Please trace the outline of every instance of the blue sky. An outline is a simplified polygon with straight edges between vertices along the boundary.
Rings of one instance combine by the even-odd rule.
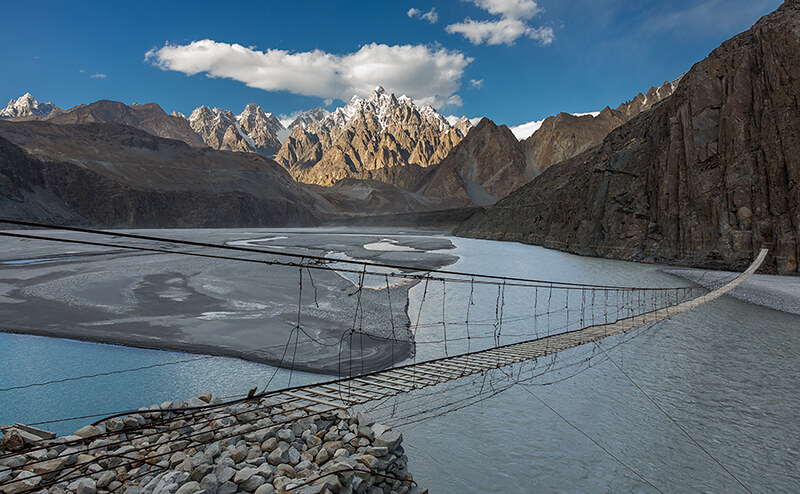
[[[29,91],[40,101],[51,101],[63,108],[102,99],[159,103],[166,111],[188,112],[202,104],[240,111],[251,101],[280,116],[322,105],[332,110],[354,93],[362,94],[377,82],[396,93],[406,93],[417,101],[430,102],[447,115],[487,116],[499,123],[515,125],[562,112],[587,112],[619,104],[654,85],[678,77],[727,38],[750,27],[760,16],[779,7],[781,0],[653,0],[644,2],[625,0],[475,0],[374,2],[370,1],[281,1],[215,2],[191,1],[84,2],[8,0],[1,2],[0,99],[6,101]]]

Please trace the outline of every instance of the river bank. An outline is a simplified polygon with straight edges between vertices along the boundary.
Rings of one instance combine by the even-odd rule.
[[[274,261],[299,261],[278,255],[282,252],[407,265],[413,270],[435,269],[453,263],[458,258],[438,251],[453,249],[449,241],[437,238],[364,232],[351,234],[321,229],[312,233],[300,230],[172,230],[140,232],[165,238],[234,244],[273,252],[264,254],[237,252],[233,254],[250,262],[187,256],[192,248],[163,242],[134,241],[134,245],[162,248],[176,253],[131,252],[120,248],[76,245],[25,239],[0,239],[4,258],[0,259],[0,331],[158,349],[235,357],[300,370],[330,374],[348,373],[356,364],[359,370],[376,370],[413,355],[414,349],[407,310],[408,291],[416,282],[393,283],[389,291],[382,275],[364,282],[369,288],[357,293],[353,278],[339,272],[268,264]],[[97,240],[130,244],[129,240],[98,237],[66,232],[36,232],[61,238]],[[355,342],[343,336],[355,325],[353,315],[359,312],[358,328],[371,336]],[[224,250],[205,249],[204,254],[232,255]],[[391,296],[392,310],[386,310]]]
[[[796,315],[800,315],[800,277],[796,276],[761,274],[756,274],[747,279],[744,283],[727,294],[739,300],[753,304]],[[722,280],[729,279],[738,273],[727,271],[718,271],[698,269],[684,269],[665,269],[664,272],[686,279],[706,287],[718,286]]]
[[[142,408],[136,413],[80,428],[71,435],[42,440],[24,428],[8,428],[0,443],[0,493],[15,494],[35,488],[36,492],[89,494],[119,492],[130,494],[215,494],[292,492],[298,494],[349,493],[357,492],[405,494],[419,492],[407,465],[408,460],[402,446],[402,434],[361,414],[351,415],[342,410],[322,411],[328,407],[303,407],[269,398],[222,405],[220,398],[204,392],[199,397]],[[186,407],[194,408],[191,412],[180,410]]]

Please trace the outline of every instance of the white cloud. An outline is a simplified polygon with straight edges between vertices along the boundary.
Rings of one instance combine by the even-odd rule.
[[[532,27],[526,21],[542,11],[534,0],[467,0],[489,13],[501,17],[498,19],[486,21],[474,20],[467,18],[461,23],[456,23],[446,26],[446,31],[451,34],[460,34],[476,45],[484,43],[491,45],[513,45],[516,40],[522,36],[539,41],[543,45],[548,46],[555,38],[552,28],[548,27]]]
[[[591,111],[593,112],[573,113],[571,114],[574,116],[578,116],[576,117],[591,115],[589,116],[596,117],[600,114],[600,111]]]
[[[318,50],[307,52],[292,52],[274,49],[262,51],[236,44],[229,44],[206,39],[183,45],[166,44],[159,49],[152,49],[146,53],[145,60],[164,70],[172,70],[191,75],[203,73],[210,77],[228,78],[242,82],[248,86],[269,91],[287,91],[295,94],[347,101],[352,95],[367,96],[378,84],[394,94],[406,94],[420,104],[428,103],[438,107],[447,104],[460,104],[460,97],[456,94],[465,68],[473,60],[459,51],[440,48],[434,49],[421,45],[389,45],[372,43],[363,46],[356,52],[344,55],[331,54]]]
[[[494,15],[499,15],[505,18],[512,19],[529,19],[541,11],[536,2],[532,0],[469,0],[480,8]]]
[[[100,78],[104,79],[108,76],[106,74],[102,73],[96,73],[89,76],[91,78]]]
[[[543,45],[549,45],[554,39],[554,34],[552,28],[546,27],[532,28],[521,20],[504,18],[498,21],[477,21],[467,18],[464,22],[448,25],[445,30],[451,34],[460,34],[476,45],[484,43],[491,45],[497,45],[501,44],[512,45],[519,37],[524,36],[540,41]]]
[[[540,128],[544,121],[545,120],[538,120],[529,122],[519,125],[510,127],[510,129],[515,136],[519,140],[523,140],[531,136],[534,132]]]
[[[420,10],[416,8],[410,8],[407,12],[407,16],[410,18],[420,19],[425,20],[432,24],[436,23],[438,20],[438,13],[434,7],[428,12],[424,13]]]
[[[482,87],[483,85],[484,80],[482,79],[477,79],[479,80],[473,79],[471,79],[470,82],[471,86],[474,88],[478,89]]]

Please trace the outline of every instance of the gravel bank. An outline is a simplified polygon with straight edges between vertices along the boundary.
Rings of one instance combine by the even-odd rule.
[[[344,411],[325,412],[268,398],[216,408],[193,414],[171,410],[184,407],[200,407],[219,403],[219,399],[205,393],[186,402],[169,402],[140,409],[138,413],[83,427],[72,435],[40,441],[23,430],[7,429],[0,443],[0,493],[15,494],[27,491],[40,493],[69,494],[123,493],[128,494],[217,494],[290,492],[304,494],[344,493],[399,494],[419,492],[407,467],[407,459],[402,446],[402,435],[387,426],[375,423],[361,414],[351,415]]]
[[[746,302],[794,314],[800,315],[800,277],[792,276],[766,275],[755,274],[728,294],[733,297]],[[729,271],[716,271],[697,269],[666,269],[664,272],[683,278],[707,287],[717,286],[722,279],[729,279],[737,274]]]

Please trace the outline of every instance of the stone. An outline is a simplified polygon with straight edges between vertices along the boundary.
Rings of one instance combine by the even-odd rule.
[[[273,485],[268,483],[265,483],[257,488],[254,493],[255,494],[272,494],[276,491]]]
[[[247,457],[248,451],[247,447],[243,445],[235,448],[231,453],[230,457],[237,463],[244,461]]]
[[[236,472],[233,481],[238,484],[244,482],[250,478],[255,474],[256,470],[252,468],[246,467]]]
[[[191,481],[184,484],[178,488],[175,494],[192,494],[201,490],[201,487],[199,483],[195,481]]]
[[[212,399],[212,394],[207,392],[205,392],[198,395],[199,399],[206,403],[210,403]]]
[[[228,481],[219,486],[218,491],[217,489],[217,494],[233,494],[238,491],[238,486],[234,482]]]
[[[96,427],[91,425],[86,426],[81,428],[77,430],[74,434],[82,438],[87,438],[99,435],[101,434],[100,430]]]
[[[117,479],[116,473],[112,471],[107,471],[102,473],[96,483],[96,487],[100,489],[107,487],[113,482]]]
[[[281,464],[276,468],[274,473],[276,477],[281,476],[288,477],[290,478],[294,476],[295,469],[291,465],[285,464]]]
[[[373,443],[375,447],[386,447],[389,451],[393,451],[399,444],[402,440],[402,434],[398,431],[387,431],[382,434],[376,437]]]
[[[384,446],[378,447],[373,446],[369,447],[365,447],[364,454],[368,454],[377,457],[383,457],[389,455],[389,449]]]
[[[288,451],[280,448],[277,448],[269,454],[267,458],[268,462],[272,465],[278,465],[283,463],[287,463],[289,460],[289,455]]]
[[[324,448],[320,450],[316,456],[314,461],[319,465],[320,465],[326,462],[330,457],[329,453],[328,455],[328,450]]]
[[[288,460],[290,464],[295,465],[301,461],[301,456],[299,451],[293,446],[289,448],[287,452],[288,456]]]
[[[240,489],[246,492],[254,492],[255,490],[266,482],[265,478],[261,476],[254,475],[244,482],[238,485]]]
[[[97,488],[96,483],[94,480],[87,478],[79,480],[76,491],[76,494],[96,494]]]
[[[290,443],[294,440],[295,436],[292,430],[290,429],[282,429],[277,432],[277,436],[278,440],[283,441]]]
[[[216,475],[212,473],[205,476],[200,482],[200,488],[208,494],[216,494],[220,486],[220,483]]]
[[[237,472],[234,468],[227,466],[220,470],[216,475],[220,483],[224,484],[225,483],[234,478]]]
[[[266,462],[258,466],[256,470],[256,474],[262,476],[266,478],[273,474],[275,472],[275,468]]]
[[[192,472],[190,478],[194,481],[200,482],[204,477],[213,472],[215,466],[208,464],[204,464],[195,468]]]

